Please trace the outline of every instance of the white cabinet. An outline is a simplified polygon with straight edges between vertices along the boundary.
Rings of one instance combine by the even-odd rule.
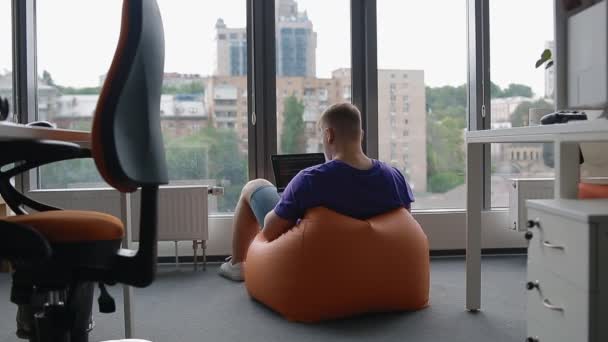
[[[558,200],[531,200],[527,202],[529,227],[526,237],[529,241],[527,280],[527,308],[528,342],[608,341],[608,200],[580,200],[560,199]]]

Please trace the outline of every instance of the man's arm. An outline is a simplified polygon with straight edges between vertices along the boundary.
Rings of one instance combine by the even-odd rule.
[[[268,241],[273,241],[281,235],[286,232],[295,225],[295,222],[290,221],[283,218],[279,216],[272,210],[265,216],[264,223],[264,228],[261,232]]]

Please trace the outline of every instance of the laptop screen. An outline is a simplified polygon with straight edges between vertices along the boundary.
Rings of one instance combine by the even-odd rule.
[[[277,188],[279,192],[283,191],[294,176],[300,171],[306,168],[324,163],[325,161],[325,157],[323,153],[310,153],[306,154],[294,154],[272,155],[271,159]]]

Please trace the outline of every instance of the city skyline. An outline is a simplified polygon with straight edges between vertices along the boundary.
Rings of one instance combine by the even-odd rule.
[[[459,85],[466,83],[466,1],[435,0],[415,3],[416,7],[403,2],[378,1],[379,24],[378,29],[378,66],[382,69],[417,69],[426,71],[426,84],[430,86]],[[115,47],[119,29],[120,1],[84,2],[65,0],[39,0],[38,5],[38,26],[39,74],[48,69],[58,84],[79,87],[96,85],[100,75],[106,72]],[[544,95],[544,72],[532,68],[546,41],[552,40],[552,1],[547,0],[528,2],[521,0],[491,0],[492,81],[503,87],[513,82],[530,85],[538,97]],[[213,51],[215,23],[221,16],[229,27],[245,26],[245,4],[244,0],[220,2],[212,7],[201,1],[175,2],[160,0],[159,5],[163,14],[167,48],[166,71],[210,75],[213,71]],[[348,13],[349,1],[337,1],[299,0],[298,4],[301,11],[305,10],[317,33],[317,77],[330,77],[332,70],[350,67],[350,24],[348,15],[332,15],[332,13]],[[72,12],[86,14],[81,16],[70,16],[68,20],[57,21],[57,11],[68,9]],[[0,55],[0,71],[11,70],[10,53]],[[0,11],[10,17],[9,0],[0,3]],[[10,30],[3,30],[0,39],[10,41]],[[512,25],[512,17],[518,17],[518,25]],[[91,29],[73,30],[73,26]],[[407,31],[422,34],[408,35]],[[525,6],[529,11],[520,11]]]

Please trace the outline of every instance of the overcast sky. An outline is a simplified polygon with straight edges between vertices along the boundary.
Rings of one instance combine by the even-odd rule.
[[[421,69],[425,71],[425,83],[432,86],[459,85],[466,82],[466,0],[378,0],[378,64],[380,68]],[[39,73],[48,69],[57,84],[75,86],[97,86],[100,76],[106,72],[115,48],[119,30],[121,0],[37,0],[38,58]],[[491,0],[491,66],[492,80],[503,87],[511,83],[521,83],[531,85],[536,94],[544,94],[544,73],[533,66],[544,47],[545,42],[553,39],[553,0]],[[214,28],[217,18],[223,18],[228,27],[244,27],[246,22],[245,0],[158,0],[165,27],[166,51],[166,72],[210,74],[213,70],[215,45],[214,40]],[[329,77],[332,70],[343,67],[350,67],[349,0],[298,0],[300,10],[306,10],[318,37],[317,54],[317,76]],[[4,48],[0,53],[0,71],[11,69],[10,40],[10,0],[0,0],[0,43]]]

